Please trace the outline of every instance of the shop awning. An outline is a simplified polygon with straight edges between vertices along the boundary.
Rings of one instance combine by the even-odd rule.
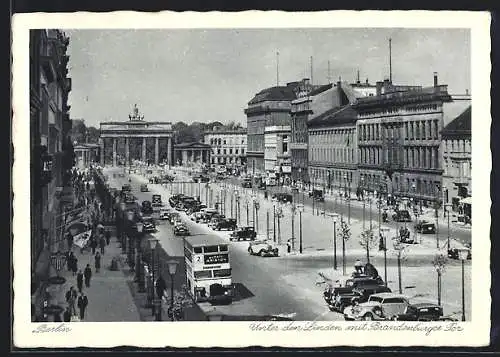
[[[467,197],[462,199],[458,202],[461,204],[465,204],[472,205],[472,197]]]

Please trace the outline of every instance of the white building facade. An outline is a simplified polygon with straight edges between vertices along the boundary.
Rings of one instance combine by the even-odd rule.
[[[265,168],[266,174],[276,174],[283,175],[283,177],[291,177],[291,159],[289,143],[290,144],[291,129],[289,125],[285,126],[269,126],[265,128],[264,143],[265,144],[264,157]]]
[[[225,165],[229,167],[241,167],[246,165],[247,129],[238,129],[230,130],[219,128],[204,133],[204,142],[212,147],[210,164],[217,165]]]

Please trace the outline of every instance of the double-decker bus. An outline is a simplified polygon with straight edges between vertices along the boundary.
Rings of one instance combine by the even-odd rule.
[[[201,302],[205,301],[214,302],[231,302],[233,295],[233,288],[231,274],[229,247],[228,243],[217,235],[211,234],[204,234],[185,237],[184,242],[184,251],[186,271],[186,282],[188,289],[196,302]]]

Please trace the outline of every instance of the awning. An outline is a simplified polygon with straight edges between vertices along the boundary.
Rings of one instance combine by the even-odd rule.
[[[467,197],[462,199],[458,202],[461,204],[465,204],[472,205],[472,197]]]

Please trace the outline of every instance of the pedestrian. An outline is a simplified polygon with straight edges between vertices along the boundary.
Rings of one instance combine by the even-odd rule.
[[[77,284],[78,292],[80,292],[81,293],[83,289],[83,277],[84,279],[83,273],[80,268],[79,272],[78,270],[77,279]]]
[[[67,240],[68,250],[71,250],[73,245],[73,237],[71,233],[69,231],[67,234]]]
[[[108,229],[105,233],[106,244],[108,245],[110,244],[111,234],[109,230]]]
[[[72,271],[74,277],[77,272],[78,268],[78,259],[73,254],[72,261]]]
[[[72,251],[68,251],[67,254],[66,260],[67,268],[68,271],[72,271],[72,257],[74,256]]]
[[[156,282],[156,291],[158,299],[161,299],[163,296],[164,292],[166,288],[166,283],[162,276],[160,275]]]
[[[77,296],[77,293],[73,286],[67,292],[65,297],[68,304],[68,306],[73,313],[76,313],[75,304]]]
[[[91,269],[89,264],[87,264],[86,269],[85,267],[84,274],[85,284],[87,288],[90,287],[90,281],[92,274]]]
[[[82,292],[80,296],[78,298],[78,305],[80,313],[80,320],[83,320],[85,316],[85,311],[88,304],[88,299],[86,295]]]
[[[355,270],[355,273],[359,274],[363,274],[363,264],[358,258],[355,262],[354,266]]]
[[[289,240],[291,239],[287,240],[287,252],[290,253],[291,253],[291,240]]]
[[[98,251],[95,255],[95,265],[96,273],[99,273],[101,265],[101,256],[99,252]]]
[[[96,255],[95,254],[97,246],[97,241],[95,236],[94,235],[91,239],[90,246],[92,250],[92,255]]]
[[[102,232],[99,236],[99,244],[102,256],[103,254],[104,256],[105,252],[106,240],[104,235]]]
[[[63,321],[65,322],[69,322],[71,321],[71,317],[72,315],[70,307],[67,307],[64,312],[63,315]]]

